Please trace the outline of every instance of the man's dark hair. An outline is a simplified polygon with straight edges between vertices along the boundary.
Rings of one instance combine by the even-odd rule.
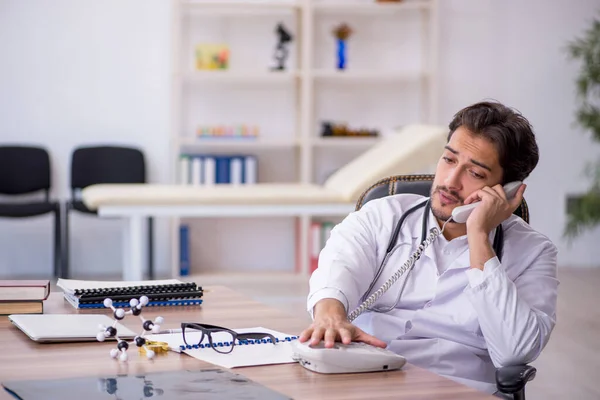
[[[494,144],[498,152],[500,165],[503,169],[502,184],[518,180],[523,181],[533,171],[539,160],[539,152],[534,133],[528,120],[517,111],[496,102],[480,102],[467,107],[457,112],[449,125],[450,130],[447,140],[449,141],[456,129],[462,126],[475,135],[483,136]]]

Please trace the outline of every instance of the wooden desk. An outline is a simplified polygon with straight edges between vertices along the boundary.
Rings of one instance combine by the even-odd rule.
[[[130,361],[124,364],[110,358],[109,350],[115,346],[115,342],[100,342],[41,344],[32,341],[2,315],[0,319],[0,380],[69,378],[73,377],[115,375],[120,373],[139,374],[170,370],[212,368],[216,367],[186,355],[172,352],[159,356],[154,361],[138,356],[136,347],[129,348]],[[296,363],[273,366],[263,366],[236,368],[231,370],[272,389],[297,399],[476,399],[492,399],[496,398],[408,364],[400,371],[360,374],[326,375],[314,373]],[[196,321],[236,328],[260,326],[291,334],[298,334],[306,327],[304,323],[277,310],[251,300],[225,287],[206,287],[204,297],[204,304],[200,306],[170,308],[145,308],[143,315],[149,319],[161,315],[165,318],[164,328],[178,328],[181,321]],[[54,292],[45,303],[45,313],[104,313],[110,315],[110,310],[77,311],[62,298],[62,293]],[[140,320],[130,316],[121,322],[136,332],[141,332]],[[1,390],[0,399],[13,399],[6,391]]]

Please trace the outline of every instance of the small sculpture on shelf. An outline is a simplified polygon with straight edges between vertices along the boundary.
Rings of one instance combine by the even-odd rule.
[[[330,122],[326,121],[322,123],[322,129],[321,136],[324,137],[375,137],[379,136],[379,130],[371,130],[363,128],[359,129],[349,129],[346,124],[337,124]]]
[[[274,56],[277,62],[276,66],[271,69],[275,70],[285,70],[285,63],[289,54],[287,46],[293,39],[293,36],[287,31],[282,23],[279,23],[275,31],[278,36],[278,42],[275,49]]]
[[[343,23],[334,28],[333,33],[337,41],[337,68],[341,70],[346,69],[347,53],[347,47],[346,42],[353,32],[351,28],[345,23]]]
[[[117,348],[111,349],[110,354],[112,358],[125,362],[128,360],[127,351],[129,347],[129,342],[118,337],[118,332],[116,328],[117,322],[124,319],[126,315],[130,315],[139,316],[142,321],[143,332],[134,338],[133,342],[139,348],[141,353],[145,353],[148,359],[154,359],[156,352],[168,351],[168,344],[166,348],[164,343],[154,342],[148,341],[144,336],[146,332],[159,333],[160,327],[164,320],[162,317],[156,317],[154,321],[147,320],[141,315],[143,306],[147,305],[149,301],[148,296],[141,296],[140,299],[131,299],[129,303],[131,309],[127,311],[122,308],[115,308],[112,299],[108,298],[104,300],[104,306],[113,310],[114,321],[111,327],[102,325],[99,327],[100,331],[96,337],[99,342],[103,342],[106,338],[115,337],[117,341]]]

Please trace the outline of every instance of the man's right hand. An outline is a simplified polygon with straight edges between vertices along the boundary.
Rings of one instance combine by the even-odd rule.
[[[334,342],[340,341],[346,345],[353,341],[358,342],[363,342],[378,347],[385,348],[387,344],[373,336],[371,336],[349,322],[347,318],[344,306],[339,300],[329,298],[318,301],[314,308],[314,320],[312,324],[299,335],[299,342],[305,342],[310,339],[310,345],[316,345],[323,339],[325,343],[325,347],[330,348],[334,346]]]

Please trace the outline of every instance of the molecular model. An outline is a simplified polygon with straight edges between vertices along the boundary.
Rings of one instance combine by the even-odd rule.
[[[142,321],[143,331],[141,335],[135,337],[133,342],[139,348],[144,349],[148,359],[153,359],[156,352],[147,346],[148,342],[144,337],[146,332],[159,333],[160,327],[164,320],[162,317],[156,317],[154,321],[147,320],[141,315],[143,306],[147,305],[149,301],[148,297],[142,296],[139,300],[134,298],[129,301],[131,309],[127,311],[122,308],[115,308],[112,300],[108,298],[104,300],[104,306],[113,310],[114,321],[112,326],[108,326],[100,325],[100,331],[96,337],[98,341],[102,342],[107,338],[114,337],[118,340],[117,349],[111,349],[110,353],[111,357],[115,359],[118,357],[120,361],[126,362],[128,359],[127,351],[129,347],[129,343],[119,338],[116,326],[119,321],[125,318],[126,315],[132,315],[139,316]]]

